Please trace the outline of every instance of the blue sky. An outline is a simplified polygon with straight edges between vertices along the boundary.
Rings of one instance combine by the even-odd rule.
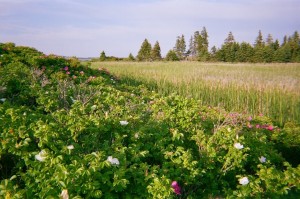
[[[31,46],[47,54],[52,54],[83,57],[98,56],[103,49],[108,56],[127,57],[131,52],[135,57],[143,41],[146,37],[152,45],[159,40],[163,56],[174,47],[177,36],[184,34],[187,43],[193,32],[202,30],[204,25],[208,31],[210,48],[215,45],[219,48],[231,30],[237,42],[245,41],[252,44],[257,36],[260,29],[265,39],[270,32],[273,37],[281,42],[284,35],[291,35],[296,31],[300,32],[300,0],[295,0],[0,0],[0,43],[13,42],[19,45]]]

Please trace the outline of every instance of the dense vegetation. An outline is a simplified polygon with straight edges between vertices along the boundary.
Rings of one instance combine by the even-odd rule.
[[[11,43],[0,45],[0,197],[11,198],[102,198],[243,198],[251,197],[260,198],[291,198],[299,196],[300,188],[300,169],[299,160],[296,156],[300,151],[300,127],[292,123],[287,123],[281,128],[273,124],[269,118],[262,116],[251,116],[233,112],[227,112],[220,108],[201,106],[199,101],[174,95],[164,97],[141,86],[129,86],[102,68],[95,70],[83,66],[75,59],[68,60],[52,55],[47,56],[31,48],[15,46]]]
[[[286,122],[291,121],[296,121],[300,123],[300,63],[281,64],[275,63],[267,64],[241,63],[237,64],[227,63],[180,62],[93,62],[92,67],[96,68],[100,65],[106,68],[115,75],[122,78],[129,85],[135,86],[138,83],[144,83],[148,88],[166,96],[175,93],[180,95],[199,99],[202,105],[213,106],[220,106],[229,111],[236,111],[256,115],[263,114],[273,119],[277,125],[282,125]]]

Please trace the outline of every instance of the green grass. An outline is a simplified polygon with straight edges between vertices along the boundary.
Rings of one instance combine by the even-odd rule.
[[[157,91],[165,95],[176,92],[181,95],[200,99],[202,104],[214,106],[221,106],[230,111],[235,111],[249,113],[254,115],[261,114],[269,116],[281,125],[288,121],[295,121],[300,122],[300,64],[252,64],[248,63],[244,64],[214,63],[186,62],[92,62],[92,68],[106,68],[115,75],[122,78],[122,81],[126,81],[130,85],[134,85],[138,83],[145,83],[149,88]]]

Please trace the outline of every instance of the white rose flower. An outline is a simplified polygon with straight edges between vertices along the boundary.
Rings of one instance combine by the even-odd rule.
[[[123,125],[123,126],[128,124],[128,122],[126,121],[120,121],[120,124]]]
[[[234,146],[236,149],[243,149],[245,147],[239,143],[235,143]]]
[[[73,145],[69,145],[68,147],[67,145],[67,149],[71,150],[75,148],[74,147]]]
[[[39,154],[35,155],[35,157],[38,161],[42,161],[41,162],[45,160],[47,156],[47,154],[45,150],[41,150],[43,151],[39,152]]]
[[[262,156],[259,158],[259,160],[261,163],[265,163],[266,161],[266,157]]]
[[[111,157],[113,156],[108,156],[107,161],[109,161],[112,165],[116,164],[114,165],[119,165],[120,164],[118,159],[116,158]]]
[[[249,183],[249,179],[246,177],[241,178],[239,179],[239,183],[242,185],[247,185]]]

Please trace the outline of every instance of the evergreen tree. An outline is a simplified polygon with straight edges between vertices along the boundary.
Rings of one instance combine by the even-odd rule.
[[[177,53],[173,50],[169,50],[165,58],[166,61],[179,61],[180,60],[177,55]]]
[[[194,33],[193,44],[193,50],[194,54],[192,56],[195,58],[198,54],[198,49],[199,41],[201,41],[200,31],[199,33],[199,31],[195,31]]]
[[[188,53],[190,57],[190,60],[197,60],[198,50],[198,46],[200,34],[199,31],[195,31],[193,37],[192,35],[189,41],[189,47],[188,52],[190,53]]]
[[[133,53],[130,53],[127,59],[129,61],[135,61],[135,59],[133,55],[131,54]]]
[[[209,59],[208,46],[208,34],[205,27],[204,26],[199,37],[198,38],[198,45],[197,43],[198,51],[198,60],[201,61],[207,61]]]
[[[295,31],[293,35],[290,38],[288,42],[289,45],[291,50],[291,61],[294,62],[299,62],[300,60],[300,40],[299,35],[297,31]]]
[[[244,42],[243,41],[240,45],[239,51],[237,53],[237,60],[235,61],[242,62],[252,62],[253,60],[254,49],[253,48],[251,44]]]
[[[259,32],[254,44],[254,52],[253,61],[256,62],[265,62],[266,57],[265,56],[265,51],[264,47],[265,45],[263,40],[263,36],[261,30],[259,30]],[[269,59],[268,57],[267,59]]]
[[[152,48],[150,43],[149,43],[147,39],[145,39],[142,44],[137,56],[138,61],[151,61],[151,52]]]
[[[234,37],[231,31],[230,31],[227,37],[224,42],[226,44],[234,43],[235,41]]]
[[[289,44],[287,42],[285,45],[280,47],[275,53],[274,58],[273,60],[277,62],[281,62],[285,63],[290,62],[292,57],[291,48]]]
[[[100,61],[105,61],[107,57],[106,56],[105,52],[103,50],[100,55]]]
[[[270,46],[274,51],[278,50],[280,46],[278,39],[276,39],[275,42],[273,42]]]
[[[185,55],[186,51],[186,45],[184,35],[180,35],[182,36],[178,36],[176,42],[174,49],[175,52],[177,56],[180,60],[183,60],[184,59],[186,54]]]
[[[211,48],[210,55],[210,61],[217,61],[216,54],[217,56],[217,50],[216,46],[214,46]]]
[[[261,31],[260,29],[257,37],[255,41],[255,45],[254,43],[255,47],[263,47],[264,45],[263,36]]]
[[[239,50],[239,44],[235,42],[234,36],[233,35],[231,31],[230,31],[221,48],[222,52],[222,54],[219,54],[219,56],[222,55],[221,59],[223,60],[221,61],[231,62],[235,62],[237,57],[237,55],[236,55]]]
[[[284,46],[288,41],[288,37],[285,35],[283,39],[283,42],[281,46]]]
[[[196,49],[194,47],[194,39],[192,35],[189,41],[189,45],[188,54],[187,52],[188,56],[194,57],[196,54]]]
[[[266,45],[269,46],[273,44],[273,38],[271,34],[268,34],[267,38],[266,39]]]
[[[152,47],[151,56],[152,60],[156,60],[157,61],[162,59],[161,54],[161,49],[158,41],[156,41],[156,42],[153,48]]]

